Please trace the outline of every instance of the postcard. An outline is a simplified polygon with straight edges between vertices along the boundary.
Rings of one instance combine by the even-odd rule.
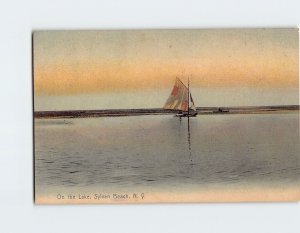
[[[33,91],[34,107],[33,111],[34,163],[34,199],[36,204],[108,204],[131,203],[170,203],[300,201],[299,93],[299,36],[297,28],[261,28],[255,29],[102,30],[50,30],[33,32]]]

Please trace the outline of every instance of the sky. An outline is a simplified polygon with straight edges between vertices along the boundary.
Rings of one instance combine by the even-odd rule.
[[[37,110],[54,110],[92,108],[129,108],[162,107],[172,89],[176,77],[180,77],[185,84],[189,76],[196,106],[241,105],[255,105],[298,104],[298,66],[299,60],[298,29],[200,29],[198,30],[120,30],[76,31],[39,31],[33,33],[34,80],[35,106]],[[196,97],[201,98],[198,103]]]

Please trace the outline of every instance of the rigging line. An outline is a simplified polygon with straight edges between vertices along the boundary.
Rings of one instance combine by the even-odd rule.
[[[186,88],[188,89],[184,83],[177,77],[178,81]]]
[[[190,96],[189,83],[189,76],[188,79],[188,116],[189,118],[190,110],[189,112],[190,105],[189,107],[190,103],[190,98],[189,100]]]

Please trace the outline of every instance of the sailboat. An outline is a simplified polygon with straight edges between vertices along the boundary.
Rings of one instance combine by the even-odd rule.
[[[188,83],[188,87],[186,87],[182,81],[177,77],[175,83],[175,84],[170,95],[165,104],[163,108],[165,109],[174,110],[178,110],[178,113],[174,116],[183,117],[195,117],[197,114],[196,108],[191,94],[189,88],[189,80]]]

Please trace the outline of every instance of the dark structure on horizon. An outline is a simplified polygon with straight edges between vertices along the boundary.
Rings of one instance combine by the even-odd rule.
[[[127,116],[150,115],[165,115],[169,114],[172,115],[178,111],[164,109],[160,108],[153,108],[149,109],[118,109],[96,110],[76,110],[54,111],[34,111],[34,118],[67,118],[100,117],[108,117]],[[234,107],[197,107],[196,110],[199,115],[218,114],[248,114],[271,113],[275,113],[295,111],[299,111],[299,105],[279,105],[277,106],[256,106]]]

